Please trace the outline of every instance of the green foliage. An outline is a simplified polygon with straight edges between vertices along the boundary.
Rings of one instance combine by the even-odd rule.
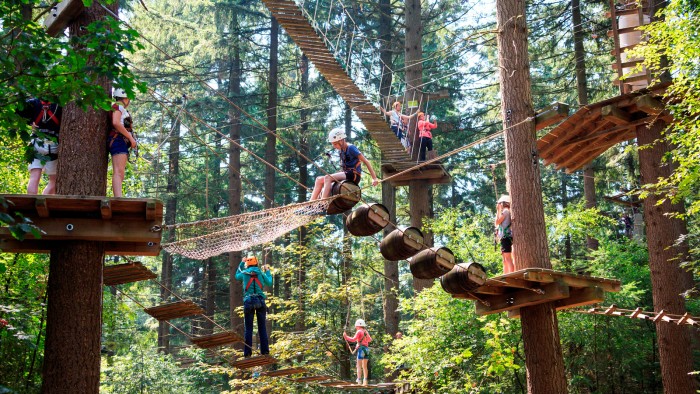
[[[649,190],[653,192],[661,192],[674,201],[684,201],[688,202],[687,215],[693,216],[700,212],[700,200],[697,195],[700,188],[700,148],[697,143],[700,136],[700,83],[697,78],[700,74],[700,66],[697,61],[700,56],[700,17],[697,12],[697,2],[690,0],[671,0],[666,7],[658,12],[656,21],[641,28],[648,36],[648,41],[634,49],[631,55],[645,58],[643,64],[655,75],[670,75],[673,79],[673,83],[666,92],[666,96],[669,100],[668,108],[676,121],[668,126],[664,137],[675,147],[667,159],[675,165],[673,174],[667,179],[662,179]]]

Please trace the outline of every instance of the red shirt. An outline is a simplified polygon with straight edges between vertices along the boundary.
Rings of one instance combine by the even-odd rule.
[[[372,339],[369,334],[365,329],[359,329],[353,337],[350,337],[344,334],[343,335],[346,340],[350,342],[359,342],[360,347],[361,346],[368,346],[369,343]]]
[[[431,130],[437,128],[437,125],[425,120],[419,120],[417,126],[417,127],[419,131],[420,132],[419,137],[423,137],[432,138],[432,135]]]

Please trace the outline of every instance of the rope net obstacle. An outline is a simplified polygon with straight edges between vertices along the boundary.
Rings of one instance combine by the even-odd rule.
[[[338,196],[295,204],[232,216],[166,226],[167,230],[174,231],[176,241],[162,244],[163,249],[171,253],[175,253],[189,258],[202,260],[228,252],[240,251],[269,242],[299,227],[309,224],[321,216],[326,215],[329,206]]]

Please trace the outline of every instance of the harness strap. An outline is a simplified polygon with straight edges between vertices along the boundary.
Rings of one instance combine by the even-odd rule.
[[[262,291],[263,286],[257,277],[257,275],[251,275],[251,276],[246,286],[245,291],[248,291],[249,288],[253,282],[257,283],[257,284]]]
[[[37,116],[34,122],[37,126],[41,123],[45,123],[49,120],[53,120],[55,124],[59,125],[59,122],[55,116],[54,112],[51,110],[50,106],[51,104],[42,100],[41,102],[42,106],[42,110]]]

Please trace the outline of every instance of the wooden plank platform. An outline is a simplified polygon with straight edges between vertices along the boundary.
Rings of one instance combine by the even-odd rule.
[[[661,96],[670,84],[666,83],[619,96],[583,107],[537,141],[537,150],[545,165],[555,165],[556,169],[565,169],[566,173],[571,173],[583,167],[611,147],[621,142],[636,138],[636,127],[661,119],[669,123],[673,118],[667,113],[661,100]]]
[[[298,367],[294,367],[292,368],[282,369],[274,371],[267,371],[262,373],[261,376],[277,377],[286,376],[307,372],[308,371],[304,368]]]
[[[519,317],[520,308],[553,301],[557,310],[572,308],[578,306],[594,304],[603,301],[605,292],[620,292],[620,280],[602,278],[538,268],[530,268],[488,279],[485,283],[468,294],[453,296],[459,298],[475,300],[476,311],[480,316],[505,311],[509,312],[508,317]]]
[[[172,320],[173,319],[191,316],[193,315],[204,314],[204,310],[191,300],[185,300],[161,305],[145,309],[145,312],[160,321]]]
[[[334,380],[332,381],[319,383],[319,385],[327,387],[337,387],[339,388],[344,386],[348,384],[349,382],[341,380]]]
[[[241,336],[236,333],[232,331],[226,331],[208,335],[195,337],[191,338],[191,342],[201,348],[207,349],[226,345],[238,342],[244,342],[244,340]]]
[[[106,266],[103,271],[103,284],[106,286],[113,286],[121,284],[153,279],[157,277],[157,275],[146,267],[140,262],[128,262],[128,263],[110,266]]]
[[[269,365],[277,363],[277,360],[273,357],[269,355],[260,355],[258,356],[241,359],[231,363],[232,367],[240,369],[248,369],[253,367],[260,366]]]
[[[295,379],[290,379],[293,381],[299,383],[305,383],[323,381],[329,380],[334,378],[332,376],[324,375],[319,375],[317,376],[312,376],[299,378]]]
[[[50,9],[46,17],[43,22],[48,34],[55,37],[56,36],[63,32],[70,22],[83,12],[85,8],[82,0],[62,0]]]
[[[136,199],[76,196],[34,195],[22,195],[2,194],[0,196],[10,203],[7,209],[0,207],[0,211],[12,215],[19,213],[32,220],[33,224],[42,230],[41,238],[34,238],[30,233],[24,241],[19,241],[12,237],[7,228],[0,228],[0,250],[12,253],[49,253],[52,248],[61,247],[62,242],[74,240],[104,242],[106,254],[154,256],[159,255],[162,231],[163,207],[162,202],[154,199]]]

